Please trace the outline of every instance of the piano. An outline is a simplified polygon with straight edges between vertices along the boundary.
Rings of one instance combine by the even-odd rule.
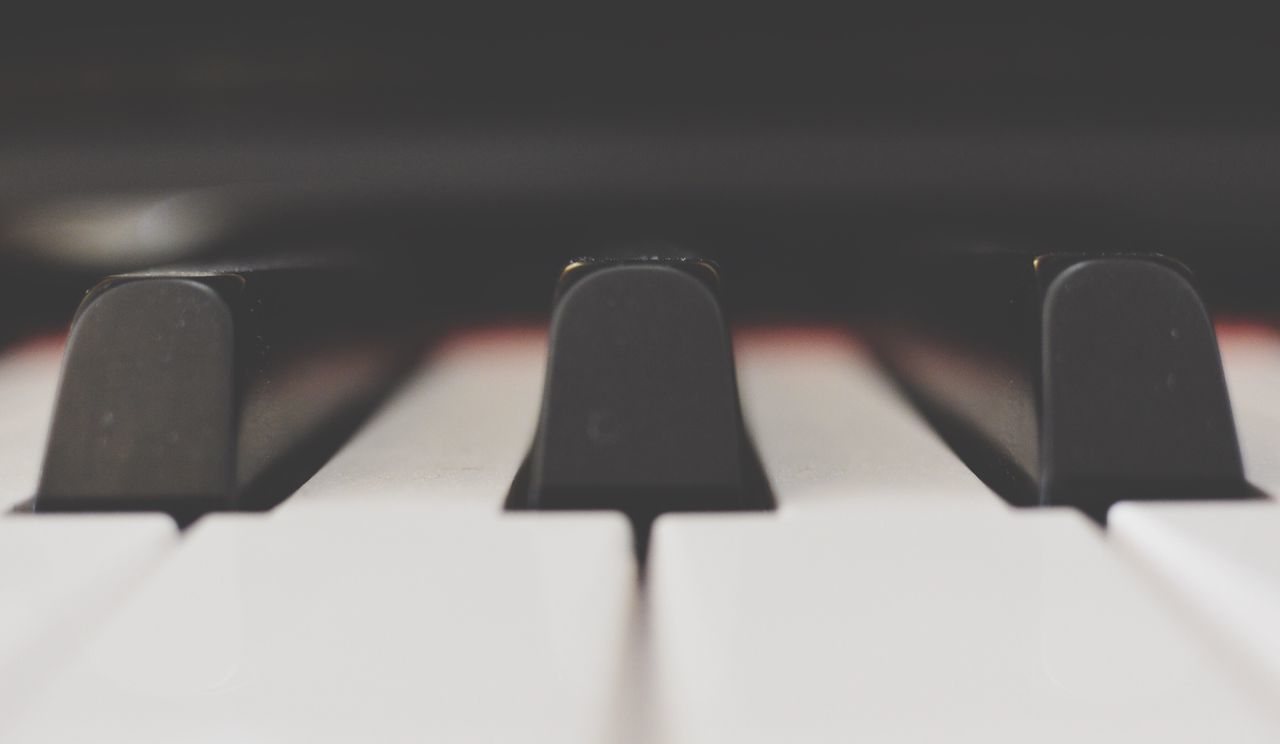
[[[729,19],[692,10],[683,18],[601,18],[599,25],[513,15],[455,26],[422,22],[75,22],[51,17],[0,31],[0,593],[0,742],[848,742],[1277,742],[1280,734],[1280,312],[1273,279],[1280,264],[1280,110],[1273,97],[1280,54],[1261,26],[1205,20],[890,17],[857,24]]]

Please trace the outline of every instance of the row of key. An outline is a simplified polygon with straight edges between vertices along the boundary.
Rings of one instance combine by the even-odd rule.
[[[341,740],[730,741],[824,740],[1275,741],[1280,722],[1271,703],[1280,692],[1280,513],[1264,494],[1279,486],[1280,413],[1269,390],[1280,372],[1280,338],[1254,328],[1217,337],[1183,268],[1156,256],[999,258],[965,294],[946,297],[939,282],[896,283],[877,323],[858,340],[839,329],[753,329],[729,341],[712,265],[696,261],[577,262],[562,279],[548,336],[530,328],[464,332],[432,345],[425,364],[397,387],[411,351],[392,292],[351,292],[364,317],[353,316],[328,283],[354,287],[349,267],[151,273],[109,280],[82,304],[67,343],[22,345],[0,360],[0,395],[9,414],[0,435],[0,499],[25,511],[1,518],[0,739],[19,741]],[[1008,331],[970,339],[955,330],[980,320]]]

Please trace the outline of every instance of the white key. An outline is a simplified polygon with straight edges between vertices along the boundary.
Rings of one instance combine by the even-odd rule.
[[[1126,503],[1111,508],[1107,519],[1112,540],[1127,549],[1163,581],[1269,683],[1273,695],[1280,696],[1280,506],[1271,500],[1250,502]]]
[[[736,338],[736,362],[744,415],[781,509],[812,508],[836,501],[878,499],[927,498],[998,507],[1004,503],[973,475],[898,392],[877,365],[869,352],[847,335],[830,331],[797,329],[745,333]]]
[[[1280,333],[1258,325],[1223,329],[1219,333],[1219,341],[1226,378],[1246,473],[1250,482],[1272,495],[1280,495]]]
[[[316,504],[271,518],[254,515],[216,516],[197,525],[173,560],[130,602],[83,657],[21,721],[12,740],[27,742],[270,742],[437,741],[602,742],[616,740],[615,721],[635,585],[628,526],[617,514],[493,516],[422,501]]]
[[[1280,695],[1280,561],[1280,505],[1271,499],[1253,502],[1205,502],[1181,504],[1121,504],[1112,508],[1108,517],[1111,537],[1152,571],[1188,605]],[[1263,326],[1239,326],[1219,330],[1219,340],[1247,475],[1251,482],[1273,495],[1280,494],[1280,396],[1276,392],[1280,383],[1280,334]]]
[[[105,624],[110,614],[142,577],[178,540],[173,521],[158,515],[114,516],[43,516],[17,515],[0,519],[0,740],[12,741],[4,735],[16,712],[83,646],[84,642]]]
[[[649,581],[660,713],[670,742],[886,741],[905,742],[1274,742],[1280,734],[1272,715],[1256,704],[1242,671],[1204,647],[1083,518],[1070,510],[1004,511],[919,503],[851,502],[841,510],[770,515],[665,516],[656,527]]]
[[[537,421],[546,355],[546,335],[532,330],[471,332],[446,341],[431,356],[422,370],[324,467],[280,507],[281,512],[314,500],[368,501],[374,499],[424,498],[439,502],[450,501],[497,513],[531,442]]]
[[[61,339],[40,339],[6,350],[0,358],[0,443],[0,511],[5,511],[34,495],[38,486],[43,455],[54,405],[59,376],[63,343]]]

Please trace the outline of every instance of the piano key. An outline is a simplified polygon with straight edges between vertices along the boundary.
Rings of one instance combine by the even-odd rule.
[[[769,508],[772,503],[743,431],[731,342],[717,296],[718,275],[710,263],[689,259],[581,260],[571,263],[562,275],[552,316],[545,387],[537,432],[529,457],[527,477],[514,484],[507,506],[513,509],[616,509],[631,515],[641,533],[656,514],[674,510],[731,510]]]
[[[968,504],[849,502],[839,510],[753,515],[667,515],[655,525],[648,584],[658,707],[669,742],[879,741],[1090,742],[1268,742],[1280,733],[1274,708],[1258,704],[1246,673],[1202,641],[1081,515],[1062,509],[1027,511],[980,509]]]
[[[1280,694],[1280,648],[1274,628],[1280,627],[1280,505],[1269,499],[1245,504],[1116,505],[1109,514],[1109,535],[1164,583],[1268,683]],[[1250,482],[1274,496],[1280,492],[1280,405],[1275,394],[1276,381],[1280,379],[1280,333],[1262,325],[1229,325],[1219,331],[1223,363],[1235,411],[1245,469]]]
[[[35,495],[39,479],[41,455],[47,439],[48,429],[56,395],[58,374],[63,346],[61,338],[44,338],[31,340],[5,350],[0,356],[0,409],[5,412],[0,418],[0,511],[4,511]]]
[[[14,740],[170,742],[198,736],[221,741],[491,741],[594,742],[619,740],[615,719],[636,585],[627,524],[618,515],[489,515],[418,502],[313,503],[276,515],[216,515],[200,520],[172,560],[121,610],[96,641],[14,725]]]
[[[885,376],[867,348],[847,334],[833,330],[773,328],[740,333],[736,339],[736,355],[744,416],[780,508],[790,510],[819,508],[851,500],[921,498],[997,506],[1004,505],[940,439]]]
[[[105,279],[82,303],[68,339],[60,388],[35,507],[37,511],[160,510],[186,522],[210,510],[265,509],[277,503],[313,473],[397,378],[410,344],[402,332],[404,295],[387,275],[348,265],[266,264],[146,272]]]
[[[1245,503],[1119,504],[1111,509],[1108,528],[1114,542],[1127,550],[1168,587],[1227,644],[1269,684],[1272,695],[1280,694],[1280,640],[1276,630],[1280,625],[1280,505],[1270,500]]]
[[[176,529],[169,518],[157,515],[49,516],[12,515],[0,519],[0,655],[0,740],[15,741],[4,734],[13,717],[65,664],[70,663],[147,573],[154,568],[176,543]]]
[[[1219,336],[1224,370],[1230,392],[1246,475],[1250,482],[1273,496],[1280,496],[1280,396],[1276,396],[1276,385],[1280,378],[1280,333],[1273,328],[1260,325],[1235,325],[1224,328]]]
[[[466,330],[443,340],[428,355],[422,367],[358,433],[277,511],[285,511],[314,502],[365,502],[407,498],[468,506],[496,516],[533,437],[546,358],[546,336],[542,330],[515,328]]]
[[[1116,256],[1099,258],[991,254],[924,262],[905,271],[890,300],[897,325],[881,335],[883,352],[892,369],[966,462],[995,490],[1015,505],[1072,504],[1101,521],[1109,505],[1121,499],[1231,498],[1248,496],[1213,328],[1201,300],[1180,266],[1159,257]]]

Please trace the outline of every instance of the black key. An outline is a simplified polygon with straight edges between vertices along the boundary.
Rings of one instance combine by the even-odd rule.
[[[1112,502],[1134,499],[1230,498],[1248,495],[1213,326],[1184,266],[1155,256],[1024,256],[999,254],[928,259],[896,274],[878,341],[884,359],[908,392],[973,471],[1014,505],[1073,505],[1101,521]]]
[[[549,358],[540,420],[528,464],[512,489],[507,508],[554,509],[618,509],[630,515],[643,532],[655,515],[670,511],[708,511],[770,508],[772,502],[743,429],[730,340],[717,296],[717,270],[704,261],[681,259],[613,261],[585,260],[572,263],[562,275],[551,323]]]
[[[396,275],[345,265],[276,265],[147,272],[107,278],[83,300],[72,324],[35,512],[147,510],[168,512],[183,523],[212,510],[263,510],[281,501],[317,469],[396,380],[415,351],[403,283]]]

